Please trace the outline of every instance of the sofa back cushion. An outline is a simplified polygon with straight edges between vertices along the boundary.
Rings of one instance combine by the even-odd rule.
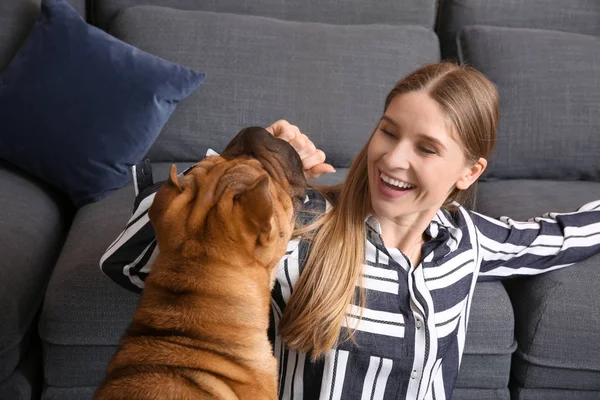
[[[440,38],[443,58],[456,58],[456,36],[462,27],[470,25],[486,25],[506,27],[545,29],[600,36],[600,2],[595,0],[494,0],[441,0],[436,29]]]
[[[375,2],[360,0],[329,1],[315,0],[254,0],[250,1],[228,0],[210,1],[188,0],[93,0],[92,5],[94,23],[106,30],[119,10],[138,5],[151,5],[175,8],[184,10],[207,11],[262,16],[286,20],[318,22],[336,24],[362,24],[383,23],[395,25],[402,24],[415,24],[432,28],[435,20],[436,0],[380,0]]]
[[[600,59],[600,37],[553,31],[515,28],[506,28],[483,26],[464,27],[459,36],[459,52],[461,61],[470,64],[484,73],[496,84],[500,95],[500,119],[496,149],[487,172],[486,178],[560,179],[569,180],[581,179],[600,180],[600,175]]]
[[[439,43],[433,31],[422,26],[358,25],[347,26],[316,23],[285,21],[263,17],[201,11],[188,11],[152,6],[138,6],[122,10],[114,20],[110,32],[130,44],[171,61],[190,66],[206,73],[206,78],[201,88],[179,105],[148,154],[152,161],[194,161],[202,157],[209,147],[219,152],[239,130],[248,125],[266,126],[279,119],[286,119],[297,125],[326,152],[330,163],[337,167],[346,167],[368,138],[382,113],[385,97],[398,79],[421,65],[439,60]]]
[[[40,13],[40,0],[20,0],[16,1],[0,1],[0,73],[8,65],[25,40]],[[85,0],[69,0],[69,3],[78,11],[80,15],[85,16]]]

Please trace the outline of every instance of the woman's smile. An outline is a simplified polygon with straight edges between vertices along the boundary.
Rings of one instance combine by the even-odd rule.
[[[391,198],[398,198],[402,197],[406,195],[410,192],[415,190],[416,186],[408,182],[392,178],[392,177],[380,171],[379,170],[378,190],[383,196]]]

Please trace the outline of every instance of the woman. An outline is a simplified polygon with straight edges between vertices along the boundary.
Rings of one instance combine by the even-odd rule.
[[[273,293],[272,320],[274,351],[280,366],[280,399],[395,399],[450,398],[460,366],[475,281],[536,274],[570,265],[600,251],[600,201],[584,205],[577,213],[552,214],[526,222],[492,219],[465,209],[462,205],[487,165],[486,159],[494,145],[498,115],[498,95],[493,85],[478,71],[447,62],[423,67],[398,82],[385,101],[384,112],[373,134],[355,159],[343,185],[310,191],[301,218],[307,225],[298,232],[303,236],[290,242],[286,256],[281,260]],[[138,287],[151,262],[150,236],[140,242],[145,246],[124,257],[129,242],[117,240],[103,258],[103,269],[117,281],[137,279]],[[271,133],[290,142],[300,154],[308,178],[334,171],[325,161],[325,156],[298,128],[280,120],[268,128]],[[109,273],[111,262],[118,274]]]

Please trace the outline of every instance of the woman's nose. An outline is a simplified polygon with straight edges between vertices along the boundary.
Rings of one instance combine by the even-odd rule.
[[[407,148],[407,146],[399,143],[392,148],[390,150],[384,157],[386,162],[390,168],[408,169],[410,165],[410,149]]]

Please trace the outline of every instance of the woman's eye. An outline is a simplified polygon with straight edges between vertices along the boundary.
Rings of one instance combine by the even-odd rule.
[[[381,128],[379,129],[386,135],[390,136],[394,136],[393,133],[385,129]]]
[[[437,154],[437,152],[434,148],[430,147],[422,146],[420,148],[419,146],[419,151],[420,151],[425,154],[431,154],[429,155]]]

